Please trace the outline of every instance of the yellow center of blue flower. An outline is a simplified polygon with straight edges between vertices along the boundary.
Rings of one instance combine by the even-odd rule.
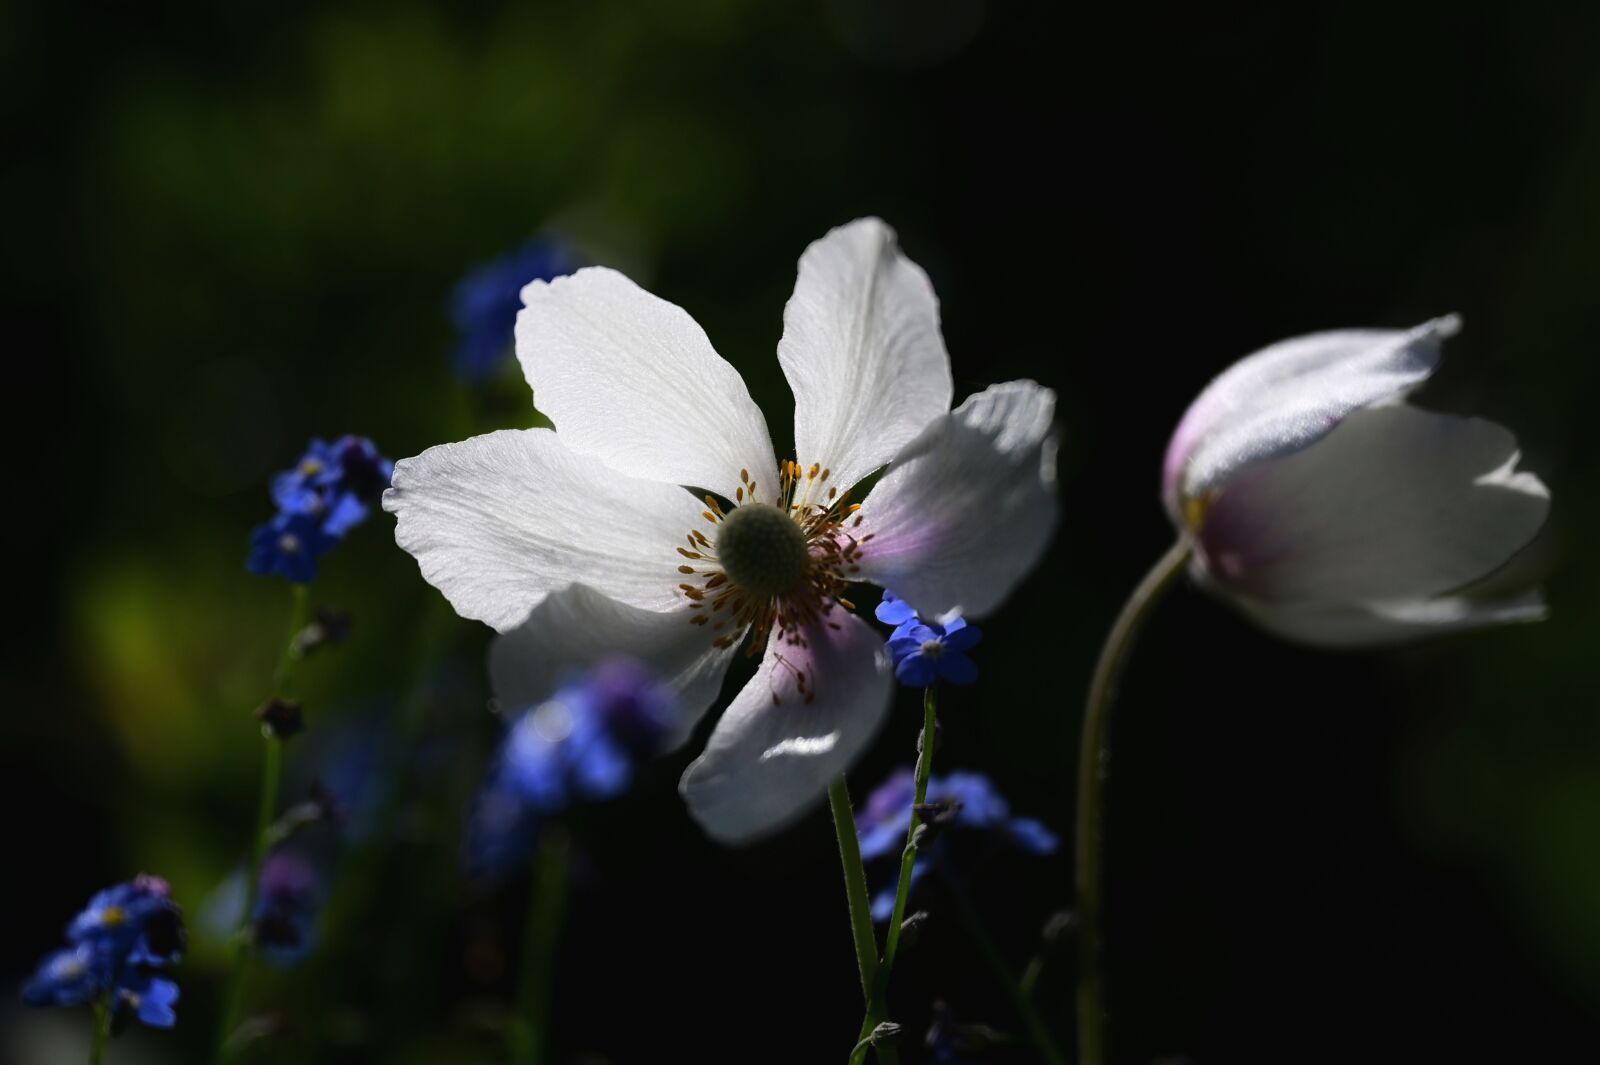
[[[119,906],[108,906],[101,912],[101,924],[113,927],[123,924],[126,919],[126,912]]]
[[[759,597],[782,596],[795,589],[806,577],[809,563],[805,532],[785,511],[765,503],[749,503],[733,509],[718,526],[715,549],[729,580],[737,587]]]

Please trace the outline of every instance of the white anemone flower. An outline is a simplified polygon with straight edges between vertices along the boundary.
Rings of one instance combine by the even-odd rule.
[[[1460,319],[1451,315],[1405,330],[1341,330],[1291,338],[1249,355],[1216,378],[1191,405],[1174,434],[1163,467],[1163,496],[1169,515],[1194,552],[1193,570],[1202,583],[1227,598],[1269,631],[1305,644],[1349,647],[1392,643],[1438,632],[1543,617],[1544,606],[1538,591],[1490,592],[1488,579],[1531,541],[1546,520],[1550,493],[1535,475],[1517,470],[1520,453],[1510,431],[1489,421],[1426,411],[1402,401],[1436,369],[1443,340],[1459,331]]]
[[[859,580],[889,587],[925,616],[991,612],[1034,564],[1048,543],[1056,517],[1052,391],[1026,380],[991,386],[950,410],[953,381],[927,275],[899,252],[893,231],[874,218],[837,228],[806,249],[785,315],[778,358],[795,398],[795,459],[778,461],[763,418],[741,379],[686,312],[603,267],[526,286],[516,329],[516,351],[539,406],[556,428],[493,432],[399,462],[383,506],[398,516],[396,538],[459,612],[502,631],[490,656],[495,695],[505,705],[537,701],[556,686],[562,673],[620,652],[639,659],[670,683],[683,710],[678,743],[716,697],[730,659],[746,641],[761,665],[725,712],[679,787],[694,816],[715,839],[741,843],[773,832],[807,812],[873,737],[887,712],[893,685],[882,635],[852,613],[846,588]],[[881,468],[882,475],[861,504],[850,502],[852,488]]]

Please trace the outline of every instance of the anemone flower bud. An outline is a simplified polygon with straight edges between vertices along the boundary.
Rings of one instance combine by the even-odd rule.
[[[1460,319],[1449,315],[1408,330],[1340,330],[1280,341],[1243,359],[1215,379],[1188,408],[1169,445],[1163,469],[1163,498],[1170,517],[1193,549],[1193,571],[1202,584],[1228,599],[1266,629],[1299,643],[1351,647],[1392,643],[1434,633],[1544,616],[1538,590],[1488,591],[1487,579],[1531,541],[1546,520],[1550,494],[1536,475],[1516,470],[1520,455],[1513,433],[1490,421],[1427,411],[1402,402],[1437,366],[1443,340],[1459,331]]]

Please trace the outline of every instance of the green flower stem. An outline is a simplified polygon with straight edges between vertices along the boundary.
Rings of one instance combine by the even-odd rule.
[[[281,654],[273,675],[274,694],[280,696],[287,695],[295,666],[301,658],[298,647],[298,636],[307,623],[309,612],[309,587],[305,584],[292,584],[292,597],[289,628]]]
[[[910,818],[906,845],[903,851],[894,904],[889,923],[884,955],[870,994],[867,1011],[859,1035],[859,1039],[866,1039],[879,1023],[887,1019],[886,993],[897,951],[917,854],[916,839],[922,816],[913,808]],[[925,804],[937,728],[936,687],[925,688],[923,729],[920,735],[915,773],[915,791],[914,808]],[[865,1050],[859,1047],[852,1057],[853,1063],[864,1060]],[[893,1053],[879,1047],[879,1060],[892,1060]]]
[[[1079,748],[1076,835],[1076,880],[1078,927],[1078,987],[1079,1065],[1105,1065],[1107,1040],[1102,969],[1102,882],[1104,785],[1109,763],[1109,722],[1116,687],[1135,638],[1156,603],[1183,572],[1192,550],[1182,539],[1171,547],[1144,577],[1123,606],[1101,650],[1088,693]]]
[[[1036,988],[1039,979],[1042,974],[1045,962],[1043,954],[1037,954],[1030,959],[1018,981],[1018,985],[1023,994],[1031,996]]]
[[[101,1065],[110,1033],[113,1010],[109,1001],[105,997],[95,1001],[93,1005],[94,1031],[89,1060],[89,1065]]]
[[[830,806],[838,839],[843,870],[852,932],[864,1002],[870,1003],[872,986],[877,970],[877,944],[872,924],[866,877],[860,851],[858,836],[845,779],[841,774],[829,787]]]
[[[214,1060],[222,1062],[229,1055],[229,1041],[244,1005],[245,975],[250,947],[249,926],[258,901],[260,875],[273,833],[281,783],[284,741],[264,728],[262,768],[256,823],[245,887],[244,906],[230,949],[227,983],[224,995],[224,1010]],[[288,694],[299,657],[297,638],[307,622],[309,606],[309,590],[307,584],[293,584],[288,632],[272,678],[273,696],[282,697]]]
[[[1051,1065],[1065,1065],[1066,1059],[1029,995],[1018,979],[1014,977],[998,948],[983,927],[981,917],[962,883],[945,862],[937,861],[936,866],[946,885],[964,927],[998,981],[1007,993],[1031,1040],[1042,1059]]]
[[[511,1058],[515,1065],[540,1065],[545,1059],[549,1038],[549,1021],[552,983],[561,927],[566,912],[570,882],[570,847],[565,835],[558,830],[548,830],[541,842],[532,879],[521,974],[516,1002],[518,1011],[509,1030]]]

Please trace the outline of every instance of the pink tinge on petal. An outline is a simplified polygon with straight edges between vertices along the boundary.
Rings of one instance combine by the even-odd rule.
[[[822,802],[831,781],[848,769],[876,733],[889,706],[893,680],[880,633],[844,609],[835,606],[815,621],[788,635],[774,632],[759,668],[719,720],[703,754],[687,770],[679,787],[692,813],[712,837],[727,843],[745,843],[782,829]]]
[[[1519,455],[1514,435],[1494,423],[1395,404],[1358,410],[1308,448],[1240,469],[1208,502],[1199,528],[1192,533],[1202,569],[1218,584],[1268,603],[1355,603],[1404,602],[1450,595],[1495,573],[1532,540],[1548,515],[1549,493],[1536,476],[1517,467]]]
[[[1181,523],[1181,480],[1184,467],[1195,445],[1210,425],[1214,416],[1213,406],[1203,394],[1186,411],[1171,439],[1163,460],[1162,475],[1162,499],[1174,521]]]
[[[1333,430],[1354,411],[1398,400],[1423,382],[1438,363],[1442,341],[1459,330],[1459,319],[1448,315],[1407,330],[1346,329],[1310,334],[1272,344],[1231,365],[1209,383],[1182,417],[1162,462],[1162,502],[1178,527],[1193,531],[1204,509],[1195,503],[1206,500],[1249,465],[1306,448]]]

